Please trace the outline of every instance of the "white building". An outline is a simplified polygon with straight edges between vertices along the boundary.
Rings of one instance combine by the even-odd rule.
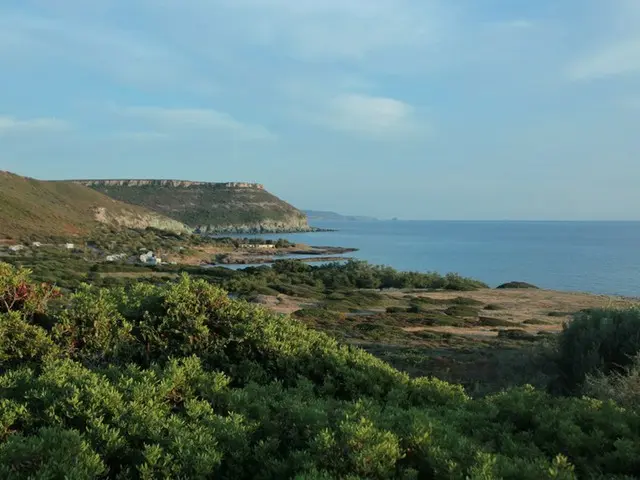
[[[121,253],[119,254],[109,255],[106,257],[106,261],[109,262],[113,262],[125,259],[127,256],[127,254]]]
[[[23,250],[25,247],[22,245],[13,245],[9,247],[9,250],[13,252],[17,252]]]
[[[247,248],[266,249],[271,249],[275,248],[275,244],[242,244],[241,243],[240,248]]]
[[[72,243],[67,243],[64,245],[64,249],[65,248],[69,250],[71,250],[75,248],[75,245]]]
[[[41,242],[33,242],[32,245],[34,247],[40,247],[42,246]]]
[[[153,252],[152,251],[148,251],[148,252],[139,256],[139,259],[141,263],[149,265],[158,265],[162,263],[161,258],[155,256]]]

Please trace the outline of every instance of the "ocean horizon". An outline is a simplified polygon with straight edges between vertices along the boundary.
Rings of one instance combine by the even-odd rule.
[[[370,221],[312,221],[312,226],[335,231],[283,234],[265,234],[256,236],[267,239],[285,238],[291,241],[311,245],[352,247],[360,249],[349,257],[408,271],[436,271],[441,273],[454,272],[479,279],[493,287],[509,281],[525,281],[546,289],[640,297],[640,221],[608,220],[600,221],[516,220],[374,220]]]

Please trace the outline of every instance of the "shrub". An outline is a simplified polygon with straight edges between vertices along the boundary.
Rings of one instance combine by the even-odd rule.
[[[454,305],[444,310],[444,313],[451,316],[458,317],[477,317],[479,313],[479,309],[468,306],[460,305]]]
[[[93,450],[89,444],[78,432],[57,427],[43,427],[34,436],[12,435],[4,444],[0,444],[0,477],[8,480],[30,478],[67,478],[86,479],[101,478],[106,472],[106,467],[98,454]]]
[[[509,329],[505,330],[500,330],[498,333],[498,338],[502,338],[512,340],[519,340],[534,341],[538,339],[537,336],[524,330],[520,329]]]
[[[525,282],[513,281],[511,282],[505,283],[498,286],[497,289],[538,289],[540,288],[536,286]]]
[[[33,325],[27,322],[19,312],[11,312],[10,313],[0,314],[0,370],[40,362],[46,357],[50,355],[54,352],[54,345],[44,329],[38,326]]]
[[[502,319],[490,317],[485,317],[481,316],[479,319],[479,324],[483,326],[500,327],[514,327],[516,324],[510,321]]]
[[[408,308],[402,307],[393,306],[391,307],[387,307],[386,309],[386,313],[392,313],[390,314],[397,313],[406,313],[410,310]]]
[[[588,374],[585,382],[583,391],[585,395],[604,400],[613,400],[620,405],[625,407],[640,410],[640,354],[637,354],[634,358],[632,363],[625,368],[620,372],[615,371],[607,375],[599,372],[594,374]]]
[[[544,320],[540,319],[527,319],[529,320],[525,320],[523,323],[527,325],[549,325],[550,323]]]
[[[505,307],[502,306],[497,304],[489,304],[484,307],[485,310],[496,311],[505,310]]]
[[[23,268],[15,268],[14,266],[0,262],[0,314],[15,311],[20,311],[27,315],[34,315],[45,311],[50,300],[54,299],[60,296],[59,290],[47,284],[34,284],[30,282],[31,271]]]
[[[196,479],[355,478],[495,478],[516,479],[632,478],[640,469],[640,414],[595,399],[554,397],[529,386],[478,399],[469,398],[462,387],[433,378],[411,378],[358,348],[343,344],[298,322],[243,302],[229,299],[226,292],[203,281],[184,276],[173,283],[159,287],[144,285],[104,290],[86,287],[66,300],[67,313],[55,313],[53,334],[28,322],[21,311],[4,316],[13,331],[27,333],[8,338],[14,352],[29,340],[47,337],[61,352],[54,356],[35,354],[11,356],[13,362],[0,376],[0,478],[111,478],[115,479],[192,478]],[[70,350],[65,335],[58,335],[58,322],[77,343]]]
[[[450,299],[450,303],[455,305],[472,306],[478,306],[483,305],[483,302],[467,297],[457,297],[451,300]]]
[[[636,308],[622,310],[612,309],[592,310],[578,314],[571,323],[565,326],[559,340],[558,365],[562,373],[565,386],[571,390],[576,390],[581,386],[588,374],[594,374],[598,372],[607,375],[613,372],[621,372],[627,366],[631,364],[633,358],[640,350],[640,309]]]

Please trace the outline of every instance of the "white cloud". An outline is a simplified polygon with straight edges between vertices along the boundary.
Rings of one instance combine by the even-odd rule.
[[[572,63],[567,72],[570,79],[575,81],[597,79],[627,74],[640,73],[640,38],[635,39],[625,40],[608,45],[593,53]]]
[[[419,50],[434,45],[446,35],[454,23],[450,15],[450,11],[441,0],[423,0],[418,2],[409,0],[212,0],[165,0],[162,4],[175,25],[182,25],[183,34],[209,49],[213,39],[234,39],[242,43],[264,47],[276,47],[280,51],[304,60],[348,60],[357,61],[393,50]],[[146,0],[148,5],[156,5],[156,1]]]
[[[5,134],[37,132],[58,132],[70,129],[70,124],[62,120],[54,118],[41,118],[21,119],[11,116],[4,116],[0,115],[0,135]]]
[[[312,120],[328,128],[341,131],[378,139],[403,138],[418,135],[428,135],[428,128],[415,117],[414,107],[396,99],[355,94],[345,94],[333,98],[322,112]]]
[[[115,110],[121,115],[138,119],[168,130],[205,130],[226,132],[246,140],[273,140],[276,136],[263,126],[243,123],[235,119],[227,113],[209,109],[188,109],[153,107],[123,107]]]
[[[595,80],[626,75],[640,74],[640,2],[636,0],[611,0],[607,2],[596,3],[597,7],[591,12],[594,19],[594,29],[588,32],[583,43],[592,46],[568,64],[566,74],[569,79],[575,81]]]

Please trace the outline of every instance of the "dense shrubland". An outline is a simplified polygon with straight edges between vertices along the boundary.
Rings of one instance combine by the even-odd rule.
[[[86,286],[58,300],[49,287],[31,284],[27,272],[1,265],[0,292],[4,307],[0,314],[0,478],[186,478],[268,479],[393,478],[516,479],[629,478],[640,470],[640,416],[608,401],[553,396],[528,386],[473,400],[460,387],[430,378],[411,378],[359,349],[343,345],[289,317],[279,316],[229,297],[226,292],[206,282],[185,276],[163,287],[140,283],[129,288],[102,289]],[[29,301],[11,300],[27,288]]]

